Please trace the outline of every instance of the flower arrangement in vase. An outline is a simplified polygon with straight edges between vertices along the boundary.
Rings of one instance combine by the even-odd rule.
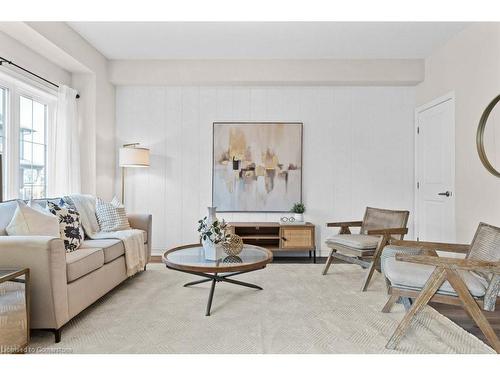
[[[230,235],[227,231],[228,224],[224,220],[220,221],[215,216],[215,209],[209,206],[209,215],[198,221],[198,230],[205,254],[205,258],[208,260],[216,260],[220,258],[222,254],[222,243],[228,239]]]

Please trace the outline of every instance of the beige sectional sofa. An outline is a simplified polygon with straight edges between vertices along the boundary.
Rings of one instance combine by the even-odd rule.
[[[31,272],[31,328],[52,330],[55,334],[56,342],[60,341],[62,327],[72,318],[122,282],[127,279],[123,242],[118,239],[85,240],[77,251],[65,253],[63,241],[57,238],[40,236],[8,236],[5,229],[11,220],[17,205],[15,201],[0,202],[0,267],[29,267]],[[151,256],[151,242],[152,216],[147,214],[132,214],[128,216],[131,228],[143,230],[147,263]],[[45,207],[47,200],[39,200],[38,203]]]

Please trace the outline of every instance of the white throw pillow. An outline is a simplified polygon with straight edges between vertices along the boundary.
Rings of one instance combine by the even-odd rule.
[[[25,202],[19,200],[14,214],[9,224],[6,228],[7,234],[11,236],[49,236],[59,238],[59,222],[57,217],[46,211],[39,205],[35,203],[31,203],[33,207],[29,207]]]
[[[116,231],[125,230],[131,229],[130,225],[128,221],[124,205],[115,197],[110,203],[103,201],[101,198],[97,198],[96,203],[96,214],[99,225],[101,231],[108,232]]]

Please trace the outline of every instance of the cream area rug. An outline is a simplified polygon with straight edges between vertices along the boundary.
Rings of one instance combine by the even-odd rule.
[[[54,344],[52,334],[35,330],[30,347],[61,349],[75,353],[471,353],[493,353],[492,349],[433,309],[428,307],[422,312],[396,350],[386,350],[384,346],[404,314],[403,306],[397,304],[389,314],[380,312],[387,299],[383,278],[377,273],[367,293],[359,291],[364,272],[356,265],[334,265],[327,276],[321,276],[322,265],[304,264],[271,264],[265,269],[238,276],[237,279],[260,285],[265,289],[261,291],[218,282],[215,292],[211,316],[205,317],[205,311],[210,283],[184,288],[184,283],[198,279],[197,277],[167,269],[162,264],[149,264],[147,270],[128,280],[67,324],[62,333],[62,342]]]

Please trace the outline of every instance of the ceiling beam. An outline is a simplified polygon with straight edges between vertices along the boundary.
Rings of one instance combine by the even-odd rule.
[[[319,60],[110,60],[108,69],[111,82],[116,85],[332,85],[355,86],[411,86],[422,82],[424,78],[424,60],[418,59],[382,59],[338,60],[323,59]]]

